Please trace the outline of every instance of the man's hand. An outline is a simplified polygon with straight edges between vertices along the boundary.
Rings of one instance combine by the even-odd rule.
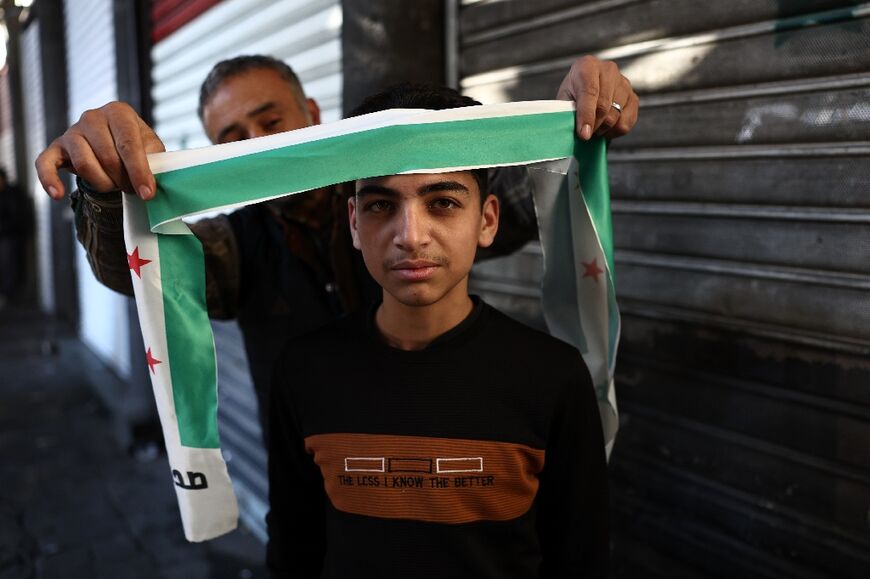
[[[585,56],[576,60],[562,82],[557,95],[558,99],[576,101],[576,125],[578,137],[586,141],[594,134],[610,138],[623,136],[631,130],[638,118],[639,98],[632,88],[629,80],[621,74],[617,65],[611,61],[603,61],[592,56]]]
[[[64,195],[64,187],[58,175],[58,170],[63,168],[83,178],[94,191],[101,192],[120,190],[138,194],[144,200],[151,200],[157,187],[147,161],[146,154],[165,151],[164,145],[154,132],[127,103],[111,102],[100,108],[86,111],[77,122],[40,154],[35,163],[38,177],[44,189],[54,199],[61,199]]]

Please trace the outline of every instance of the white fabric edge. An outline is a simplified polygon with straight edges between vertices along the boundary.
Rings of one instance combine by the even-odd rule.
[[[258,138],[179,151],[148,154],[148,162],[153,173],[158,174],[231,158],[364,131],[389,126],[445,122],[572,111],[576,108],[572,101],[550,100],[541,100],[464,107],[434,111],[425,109],[391,109],[329,123],[312,126]]]

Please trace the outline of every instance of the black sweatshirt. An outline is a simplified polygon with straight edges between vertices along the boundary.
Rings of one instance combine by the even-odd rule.
[[[430,577],[447,578],[606,577],[608,556],[607,483],[603,437],[591,378],[576,348],[525,326],[480,301],[467,319],[421,351],[404,351],[385,345],[374,326],[372,313],[350,316],[288,344],[276,369],[271,408],[269,541],[266,560],[275,577]]]

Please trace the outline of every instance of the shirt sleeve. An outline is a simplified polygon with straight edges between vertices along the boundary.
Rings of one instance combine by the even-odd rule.
[[[269,494],[270,510],[266,518],[268,532],[267,555],[266,561],[272,578],[320,578],[326,550],[325,510],[326,500],[322,476],[312,457],[305,451],[304,442],[288,395],[286,375],[278,364],[271,390],[269,441]],[[300,383],[301,377],[297,369],[293,379],[296,384]]]
[[[558,406],[547,446],[544,471],[542,471],[538,497],[538,532],[542,553],[541,577],[575,577],[602,578],[608,576],[609,545],[608,502],[608,485],[604,442],[597,401],[588,371],[578,353],[571,380],[567,383]]]

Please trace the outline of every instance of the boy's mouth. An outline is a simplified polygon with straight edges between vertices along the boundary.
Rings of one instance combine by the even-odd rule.
[[[394,263],[390,266],[390,270],[399,278],[406,281],[424,281],[432,277],[440,266],[442,265],[434,261],[425,259],[412,259],[408,260],[404,260]]]

